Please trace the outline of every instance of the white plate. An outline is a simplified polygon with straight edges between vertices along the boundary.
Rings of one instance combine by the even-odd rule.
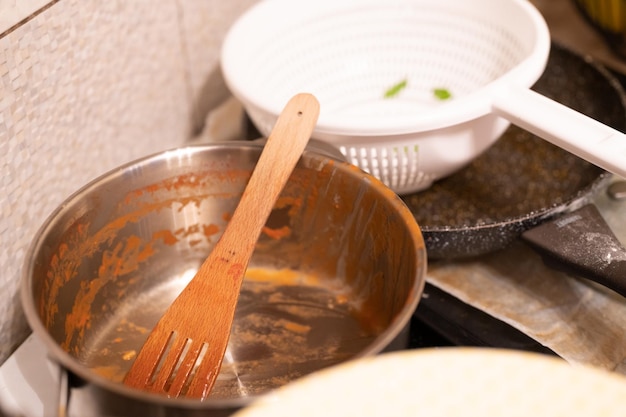
[[[496,349],[470,348],[437,348],[395,352],[346,363],[305,377],[279,389],[237,413],[235,417],[325,416],[353,416],[486,417],[535,417],[624,416],[626,412],[626,377],[593,368],[570,365],[559,358],[532,353]]]

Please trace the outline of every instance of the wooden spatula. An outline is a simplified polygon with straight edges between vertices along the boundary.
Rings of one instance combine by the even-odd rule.
[[[221,237],[194,277],[170,306],[152,331],[125,378],[123,383],[133,387],[174,397],[205,398],[209,393],[219,372],[228,341],[240,289],[248,263],[262,229],[279,195],[302,153],[315,126],[319,112],[319,104],[313,95],[303,93],[295,96],[289,101],[280,115],[269,137],[238,205]]]

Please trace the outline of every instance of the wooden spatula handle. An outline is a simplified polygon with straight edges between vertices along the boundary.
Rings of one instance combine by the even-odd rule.
[[[128,385],[177,397],[188,383],[192,370],[199,361],[196,373],[192,378],[185,396],[203,398],[208,394],[217,377],[226,348],[243,277],[257,240],[278,197],[300,157],[315,126],[319,112],[319,104],[313,95],[307,94],[298,94],[289,101],[278,118],[240,200],[227,227],[215,246],[194,277],[174,301],[152,331],[123,381]],[[175,345],[169,345],[173,334],[176,340]],[[157,366],[165,358],[162,368]],[[166,346],[174,346],[168,352]],[[190,346],[186,354],[185,346]],[[200,352],[206,352],[203,358]]]
[[[227,228],[213,251],[215,255],[208,258],[199,272],[208,267],[215,268],[215,262],[227,263],[232,279],[243,278],[243,270],[240,274],[238,269],[245,269],[263,227],[278,197],[300,157],[306,145],[317,120],[319,112],[319,103],[313,95],[302,93],[293,97],[287,104],[278,119],[267,141],[240,201],[234,212]],[[277,140],[278,136],[289,138],[289,140]],[[232,248],[239,248],[236,254]]]

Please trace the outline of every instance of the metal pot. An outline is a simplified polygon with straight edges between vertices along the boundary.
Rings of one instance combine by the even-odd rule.
[[[321,368],[388,349],[404,347],[407,324],[416,307],[424,285],[426,262],[425,243],[414,217],[401,200],[377,180],[353,166],[313,151],[305,152],[278,201],[257,244],[241,294],[229,346],[217,385],[207,400],[175,399],[131,389],[121,382],[135,354],[164,310],[182,289],[216,241],[234,209],[262,148],[259,143],[231,142],[172,150],[140,160],[107,173],[70,197],[45,221],[27,254],[21,294],[26,317],[34,331],[81,392],[68,406],[68,415],[227,415],[277,386]]]

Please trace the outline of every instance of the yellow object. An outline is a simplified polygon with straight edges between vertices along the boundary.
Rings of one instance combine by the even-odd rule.
[[[615,33],[620,33],[624,31],[626,24],[626,2],[623,0],[575,0],[575,1],[590,20],[602,29]]]

